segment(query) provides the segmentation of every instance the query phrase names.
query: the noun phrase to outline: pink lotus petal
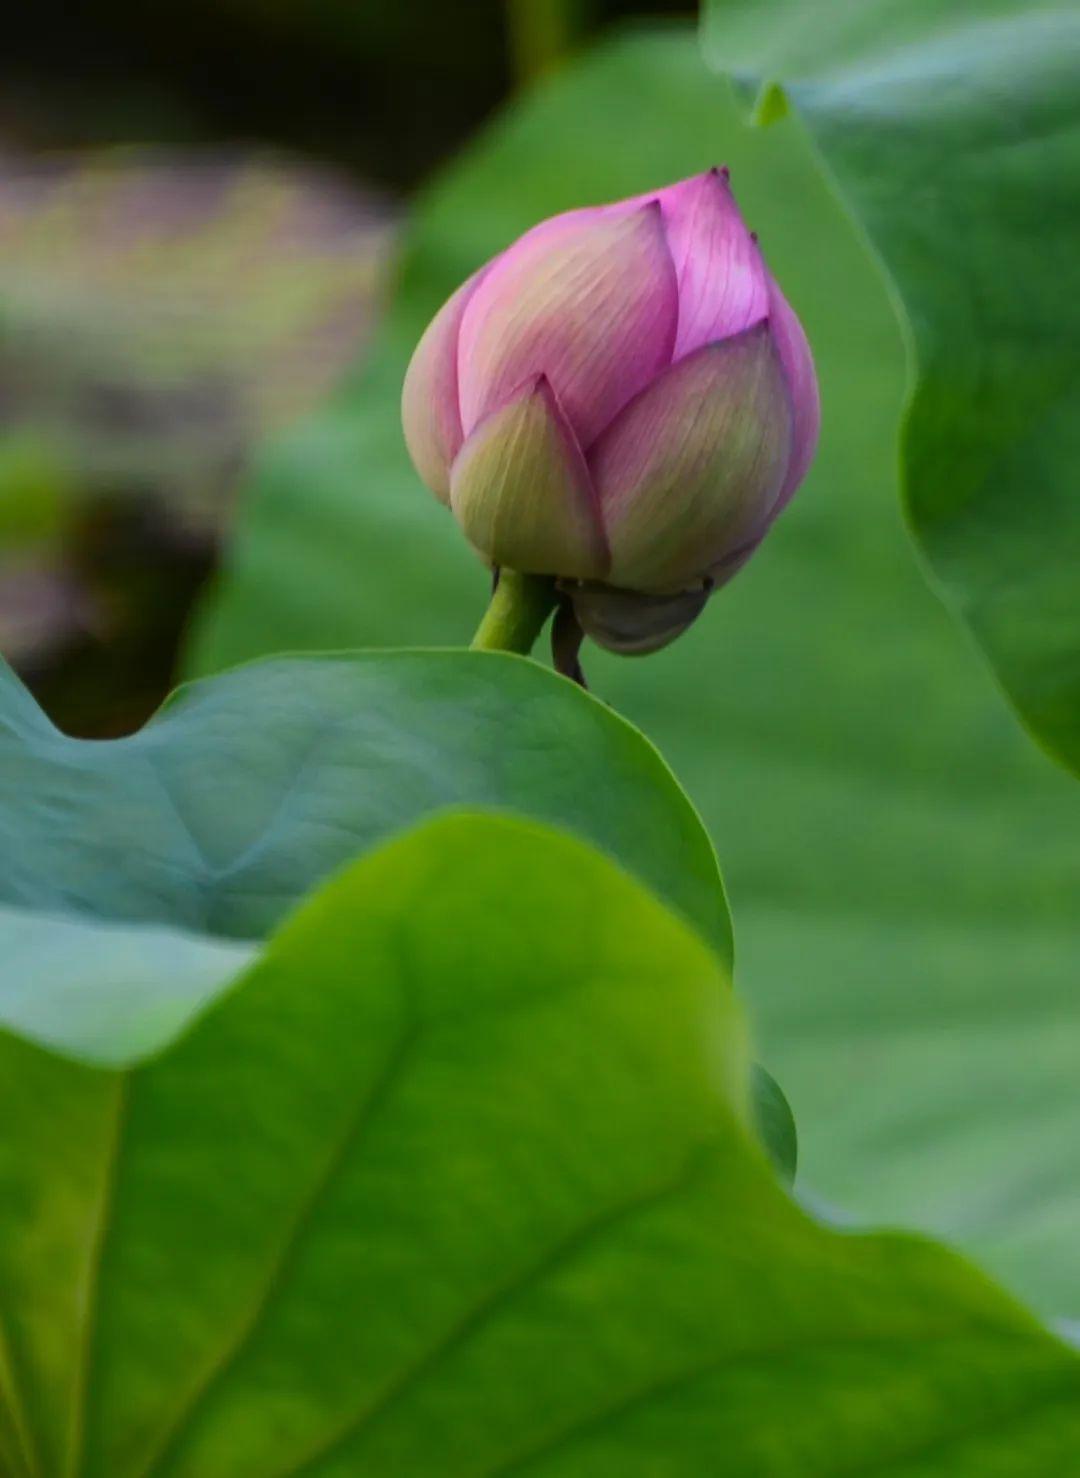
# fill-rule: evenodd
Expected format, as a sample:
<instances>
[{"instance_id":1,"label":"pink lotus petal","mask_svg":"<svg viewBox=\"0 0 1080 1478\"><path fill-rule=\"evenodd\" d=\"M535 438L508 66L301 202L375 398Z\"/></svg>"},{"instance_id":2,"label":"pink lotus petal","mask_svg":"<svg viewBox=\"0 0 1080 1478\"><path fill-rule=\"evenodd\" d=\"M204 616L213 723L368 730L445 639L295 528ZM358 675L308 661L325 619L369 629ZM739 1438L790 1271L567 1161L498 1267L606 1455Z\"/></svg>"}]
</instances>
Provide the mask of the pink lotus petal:
<instances>
[{"instance_id":1,"label":"pink lotus petal","mask_svg":"<svg viewBox=\"0 0 1080 1478\"><path fill-rule=\"evenodd\" d=\"M451 481L451 507L468 538L490 563L528 573L558 575L576 578L602 578L609 562L597 500L581 450L547 379L540 375L520 389L519 393L480 422L466 440L454 464Z\"/></svg>"},{"instance_id":2,"label":"pink lotus petal","mask_svg":"<svg viewBox=\"0 0 1080 1478\"><path fill-rule=\"evenodd\" d=\"M462 315L487 268L483 268L467 280L440 309L420 339L407 370L402 391L401 415L406 445L417 472L426 485L445 503L449 504L451 465L464 439L458 403L458 378L457 361L458 339Z\"/></svg>"},{"instance_id":3,"label":"pink lotus petal","mask_svg":"<svg viewBox=\"0 0 1080 1478\"><path fill-rule=\"evenodd\" d=\"M675 264L679 293L679 316L674 358L679 359L705 344L742 332L768 314L768 276L755 242L744 223L731 191L726 172L714 169L670 187L659 193L669 247Z\"/></svg>"},{"instance_id":4,"label":"pink lotus petal","mask_svg":"<svg viewBox=\"0 0 1080 1478\"><path fill-rule=\"evenodd\" d=\"M804 478L815 453L820 429L820 398L812 354L800 321L774 280L770 282L770 318L793 409L793 441L788 470L772 515L778 514L788 502Z\"/></svg>"},{"instance_id":5,"label":"pink lotus petal","mask_svg":"<svg viewBox=\"0 0 1080 1478\"><path fill-rule=\"evenodd\" d=\"M763 514L773 506L789 465L793 419L780 361L767 320L738 335L703 347L668 369L621 412L590 453L589 464L598 493L611 553L610 583L631 589L661 592L689 587L754 535Z\"/></svg>"},{"instance_id":6,"label":"pink lotus petal","mask_svg":"<svg viewBox=\"0 0 1080 1478\"><path fill-rule=\"evenodd\" d=\"M581 446L587 447L620 408L670 362L677 322L677 295L674 271L661 224L659 205L654 201L624 215L605 209L570 213L525 236L497 260L471 300L462 319L458 355L461 414L466 434L529 377L544 373L551 384Z\"/></svg>"}]
</instances>

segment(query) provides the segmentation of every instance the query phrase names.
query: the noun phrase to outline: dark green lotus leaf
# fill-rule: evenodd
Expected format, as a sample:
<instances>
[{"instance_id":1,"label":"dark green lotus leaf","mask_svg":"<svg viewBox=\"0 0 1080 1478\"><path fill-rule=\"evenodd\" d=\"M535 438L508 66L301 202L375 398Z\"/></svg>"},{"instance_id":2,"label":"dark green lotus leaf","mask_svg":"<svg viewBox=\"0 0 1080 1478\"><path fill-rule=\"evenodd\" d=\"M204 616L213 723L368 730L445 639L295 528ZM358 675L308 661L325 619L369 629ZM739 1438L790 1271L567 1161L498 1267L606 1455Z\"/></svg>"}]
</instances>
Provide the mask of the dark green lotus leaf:
<instances>
[{"instance_id":1,"label":"dark green lotus leaf","mask_svg":"<svg viewBox=\"0 0 1080 1478\"><path fill-rule=\"evenodd\" d=\"M912 387L901 436L903 489L912 526L948 601L971 627L1025 721L1047 749L1080 771L1080 420L1080 12L1074 4L1031 5L1001 0L875 0L855 6L840 0L809 7L797 0L770 0L752 7L712 0L707 9L706 44L716 65L761 84L760 115L774 118L793 105L852 215L870 241L893 283L911 347Z\"/></svg>"},{"instance_id":2,"label":"dark green lotus leaf","mask_svg":"<svg viewBox=\"0 0 1080 1478\"><path fill-rule=\"evenodd\" d=\"M57 731L8 669L0 669L0 748L5 784L0 803L0 826L10 863L0 881L0 901L47 912L190 927L212 936L245 939L262 937L309 887L346 859L432 810L463 804L517 810L583 833L655 887L689 917L724 958L730 958L730 934L715 853L690 804L655 749L628 723L596 700L528 660L504 654L446 651L369 653L269 660L181 689L146 727L128 738L102 742L68 738Z\"/></svg>"}]
</instances>

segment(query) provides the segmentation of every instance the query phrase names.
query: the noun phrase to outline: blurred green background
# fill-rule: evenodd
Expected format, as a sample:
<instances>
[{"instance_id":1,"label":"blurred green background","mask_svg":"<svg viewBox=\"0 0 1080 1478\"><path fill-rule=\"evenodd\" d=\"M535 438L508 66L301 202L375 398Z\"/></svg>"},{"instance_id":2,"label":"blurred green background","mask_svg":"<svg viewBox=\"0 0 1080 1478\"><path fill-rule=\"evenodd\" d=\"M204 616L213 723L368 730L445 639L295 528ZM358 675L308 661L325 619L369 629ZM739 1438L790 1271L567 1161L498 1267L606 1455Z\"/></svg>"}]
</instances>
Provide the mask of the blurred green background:
<instances>
[{"instance_id":1,"label":"blurred green background","mask_svg":"<svg viewBox=\"0 0 1080 1478\"><path fill-rule=\"evenodd\" d=\"M327 0L301 7L275 0L226 0L148 7L112 0L77 9L50 0L25 12L7 40L0 74L0 647L63 726L86 736L129 731L155 708L173 681L179 635L198 592L216 564L240 476L256 444L311 406L363 351L383 303L400 219L416 186L454 155L506 98L619 18L691 12L662 0L483 0L464 8L423 0Z\"/></svg>"},{"instance_id":2,"label":"blurred green background","mask_svg":"<svg viewBox=\"0 0 1080 1478\"><path fill-rule=\"evenodd\" d=\"M921 572L896 501L895 433L904 393L903 347L882 280L817 170L794 120L753 131L702 62L692 23L655 28L688 8L593 4L292 6L277 0L231 0L217 5L104 6L71 27L42 7L7 58L0 223L0 644L62 726L93 736L128 731L153 709L177 672L206 672L271 650L466 643L485 602L485 577L406 461L396 415L401 376L413 343L439 302L477 264L539 217L573 204L631 193L727 161L743 208L809 331L822 379L825 430L816 470L759 555L681 642L647 662L585 655L592 687L644 728L673 765L710 827L732 892L739 986L750 1004L762 1055L786 1088L799 1120L803 1193L843 1214L923 1226L966 1246L1045 1312L1075 1316L1080 1215L1078 793L1022 733L969 639L948 617Z\"/></svg>"}]
</instances>

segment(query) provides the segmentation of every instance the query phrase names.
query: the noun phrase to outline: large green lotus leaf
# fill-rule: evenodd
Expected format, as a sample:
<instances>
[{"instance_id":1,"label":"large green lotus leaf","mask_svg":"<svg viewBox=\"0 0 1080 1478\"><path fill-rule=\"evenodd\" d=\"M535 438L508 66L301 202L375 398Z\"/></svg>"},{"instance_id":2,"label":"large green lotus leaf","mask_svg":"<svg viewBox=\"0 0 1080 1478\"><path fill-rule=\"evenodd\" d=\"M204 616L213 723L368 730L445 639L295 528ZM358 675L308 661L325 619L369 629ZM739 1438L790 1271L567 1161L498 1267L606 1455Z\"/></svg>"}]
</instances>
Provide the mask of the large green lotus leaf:
<instances>
[{"instance_id":1,"label":"large green lotus leaf","mask_svg":"<svg viewBox=\"0 0 1080 1478\"><path fill-rule=\"evenodd\" d=\"M0 1141L0 1393L5 1474L13 1478L244 1478L533 1474L697 1477L711 1471L798 1478L864 1471L1041 1478L1063 1470L1080 1441L1080 1361L956 1256L917 1238L845 1235L816 1226L781 1191L744 1127L747 1062L732 993L713 953L639 885L584 844L526 822L462 815L439 818L354 864L298 910L242 982L153 1060L118 1071L96 1069L0 1033L0 1114L10 1130Z\"/></svg>"},{"instance_id":2,"label":"large green lotus leaf","mask_svg":"<svg viewBox=\"0 0 1080 1478\"><path fill-rule=\"evenodd\" d=\"M913 383L901 439L903 488L913 528L948 598L973 630L1026 722L1048 749L1080 771L1080 420L1080 11L1075 4L1032 5L1001 0L831 0L811 7L794 0L750 4L713 0L707 7L706 44L717 66L763 83L760 115L774 118L791 102L854 217L867 234L893 282L911 342Z\"/></svg>"},{"instance_id":3,"label":"large green lotus leaf","mask_svg":"<svg viewBox=\"0 0 1080 1478\"><path fill-rule=\"evenodd\" d=\"M190 687L140 733L122 742L85 742L58 733L8 668L0 666L0 753L8 786L0 796L0 832L10 864L0 883L0 948L6 984L0 1022L37 1040L109 1065L154 1048L232 981L285 910L341 861L427 813L466 802L542 817L592 838L690 919L726 963L732 958L730 922L714 851L692 807L651 745L611 711L532 663L498 654L408 652L280 660ZM774 1079L758 1065L752 1081L761 1136L787 1181L796 1173L797 1143L791 1109ZM94 1002L90 1013L73 1009L84 999Z\"/></svg>"},{"instance_id":4,"label":"large green lotus leaf","mask_svg":"<svg viewBox=\"0 0 1080 1478\"><path fill-rule=\"evenodd\" d=\"M593 688L646 728L688 786L718 842L739 922L739 985L756 1012L758 1034L797 1111L803 1182L853 1213L921 1225L960 1241L1046 1310L1080 1312L1080 1096L1077 1092L1080 804L1075 788L1026 741L962 633L925 586L897 509L894 447L904 385L903 349L883 286L792 121L752 130L701 61L695 35L646 33L600 49L503 117L420 205L398 299L379 354L348 394L267 451L244 508L225 574L197 629L192 664L205 670L267 649L467 639L485 601L485 580L445 511L420 487L401 446L397 404L405 362L426 320L459 279L536 218L572 204L630 194L726 159L745 212L808 327L825 397L823 439L814 474L754 560L679 643L642 663L585 653Z\"/></svg>"},{"instance_id":5,"label":"large green lotus leaf","mask_svg":"<svg viewBox=\"0 0 1080 1478\"><path fill-rule=\"evenodd\" d=\"M0 879L0 942L7 988L0 1019L44 1041L114 1059L167 1035L249 960L244 942L262 938L311 886L348 858L434 811L463 804L514 811L577 831L638 875L698 928L724 960L730 961L730 927L714 850L692 807L654 748L624 720L571 684L525 659L494 653L402 652L265 661L183 689L150 724L128 738L102 743L59 734L9 669L0 668L0 837L5 863ZM43 1015L42 992L59 989L72 1008L83 995L95 1005L86 1018L67 1009Z\"/></svg>"}]
</instances>

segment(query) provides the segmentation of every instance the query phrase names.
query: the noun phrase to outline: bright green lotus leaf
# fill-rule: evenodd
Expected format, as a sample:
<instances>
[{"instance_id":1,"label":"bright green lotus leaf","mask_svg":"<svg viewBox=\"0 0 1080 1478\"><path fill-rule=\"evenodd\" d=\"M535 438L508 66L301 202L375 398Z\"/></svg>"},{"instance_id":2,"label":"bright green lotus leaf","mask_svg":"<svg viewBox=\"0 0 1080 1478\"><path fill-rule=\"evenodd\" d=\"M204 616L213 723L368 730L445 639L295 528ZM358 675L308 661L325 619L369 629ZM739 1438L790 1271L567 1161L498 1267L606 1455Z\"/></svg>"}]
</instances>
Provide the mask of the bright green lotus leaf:
<instances>
[{"instance_id":1,"label":"bright green lotus leaf","mask_svg":"<svg viewBox=\"0 0 1080 1478\"><path fill-rule=\"evenodd\" d=\"M759 110L771 118L793 105L842 196L895 284L912 349L912 389L901 435L903 487L911 523L950 604L966 619L1027 724L1050 752L1080 771L1080 420L1080 10L1074 5L975 0L833 0L811 7L794 0L740 4L711 0L705 34L715 65L764 84Z\"/></svg>"},{"instance_id":2,"label":"bright green lotus leaf","mask_svg":"<svg viewBox=\"0 0 1080 1478\"><path fill-rule=\"evenodd\" d=\"M396 305L378 355L349 392L267 451L247 495L225 572L199 623L192 662L205 670L271 649L467 640L486 599L485 579L445 510L420 486L402 446L397 407L407 358L431 313L475 266L538 218L569 206L631 194L726 160L742 208L809 331L823 385L822 446L812 475L753 560L679 643L643 662L584 651L592 688L642 726L670 760L715 835L738 917L740 990L800 1122L800 1183L853 1215L918 1225L959 1241L1048 1313L1080 1313L1080 1095L1077 1091L1080 793L1025 740L961 632L926 587L897 510L894 444L904 390L903 346L881 281L793 122L749 129L689 32L636 34L585 57L503 116L420 204Z\"/></svg>"},{"instance_id":3,"label":"bright green lotus leaf","mask_svg":"<svg viewBox=\"0 0 1080 1478\"><path fill-rule=\"evenodd\" d=\"M286 922L254 969L157 1058L123 1073L91 1068L0 1033L0 1115L18 1131L0 1138L0 1318L4 1333L0 1437L10 1478L239 1478L537 1474L695 1477L718 1470L780 1478L861 1471L1038 1478L1063 1470L1080 1441L1080 1361L958 1257L917 1238L842 1235L813 1224L779 1188L744 1126L748 1061L727 977L699 938L624 873L571 837L504 817L439 818L348 867Z\"/></svg>"}]
</instances>

